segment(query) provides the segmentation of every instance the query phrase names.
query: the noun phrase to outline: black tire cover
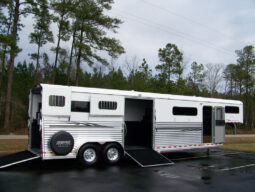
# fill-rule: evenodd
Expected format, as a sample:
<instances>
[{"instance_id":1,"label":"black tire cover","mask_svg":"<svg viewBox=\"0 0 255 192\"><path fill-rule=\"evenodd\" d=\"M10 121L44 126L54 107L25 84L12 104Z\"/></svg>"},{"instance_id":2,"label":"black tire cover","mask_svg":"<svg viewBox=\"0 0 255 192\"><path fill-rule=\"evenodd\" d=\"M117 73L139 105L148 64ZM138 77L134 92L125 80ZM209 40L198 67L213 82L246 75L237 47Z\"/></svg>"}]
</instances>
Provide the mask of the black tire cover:
<instances>
[{"instance_id":1,"label":"black tire cover","mask_svg":"<svg viewBox=\"0 0 255 192\"><path fill-rule=\"evenodd\" d=\"M52 137L50 141L50 145L53 152L57 155L66 155L72 151L74 144L74 140L71 134L67 132L63 131L62 131L55 133Z\"/></svg>"}]
</instances>

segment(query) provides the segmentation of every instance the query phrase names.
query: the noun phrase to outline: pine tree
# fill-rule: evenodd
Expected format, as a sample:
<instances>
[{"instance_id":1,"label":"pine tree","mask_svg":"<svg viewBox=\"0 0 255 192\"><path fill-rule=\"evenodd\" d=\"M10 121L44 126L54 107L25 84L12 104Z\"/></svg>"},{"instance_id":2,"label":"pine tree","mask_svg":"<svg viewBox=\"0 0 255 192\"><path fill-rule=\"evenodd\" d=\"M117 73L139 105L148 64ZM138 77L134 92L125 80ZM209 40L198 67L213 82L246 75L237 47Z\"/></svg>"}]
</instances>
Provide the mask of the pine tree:
<instances>
[{"instance_id":1,"label":"pine tree","mask_svg":"<svg viewBox=\"0 0 255 192\"><path fill-rule=\"evenodd\" d=\"M7 17L4 13L2 9L3 8L8 8L8 12L10 12L10 11L9 7L11 7L12 9L13 6L8 6L8 2L5 0L0 2L0 89L1 91L3 76L3 74L5 70L5 66L7 50L9 42L8 39L10 32L11 23L8 22L8 18ZM9 14L10 16L13 14ZM0 93L0 97L1 99L1 95Z\"/></svg>"},{"instance_id":2,"label":"pine tree","mask_svg":"<svg viewBox=\"0 0 255 192\"><path fill-rule=\"evenodd\" d=\"M244 112L245 116L244 122L249 124L250 126L251 124L251 122L249 122L247 113L248 114L250 110L251 110L249 106L250 106L251 94L254 88L255 82L253 75L254 75L255 71L255 51L253 46L251 45L247 46L246 46L241 50L237 50L236 53L238 57L237 62L238 66L239 65L242 72L243 81L243 85L245 92L245 101L244 99L245 107L244 106L245 114Z\"/></svg>"},{"instance_id":3,"label":"pine tree","mask_svg":"<svg viewBox=\"0 0 255 192\"><path fill-rule=\"evenodd\" d=\"M37 46L37 52L32 54L31 56L36 59L36 64L35 75L34 83L35 85L38 81L38 71L40 67L40 60L41 56L40 53L42 46L48 43L49 42L53 42L53 35L51 31L50 30L50 25L52 21L51 16L49 12L49 5L47 0L36 0L36 4L33 8L35 23L33 27L34 27L34 31L30 34L30 43L36 44Z\"/></svg>"},{"instance_id":4,"label":"pine tree","mask_svg":"<svg viewBox=\"0 0 255 192\"><path fill-rule=\"evenodd\" d=\"M72 6L72 0L51 0L51 6L53 9L55 14L54 18L54 22L56 22L58 26L57 43L56 47L54 49L55 54L55 58L53 70L52 79L52 83L56 82L55 81L55 78L58 60L59 53L60 49L60 45L61 41L68 41L70 38L71 32L70 25L70 21L68 20L70 16L70 9Z\"/></svg>"},{"instance_id":5,"label":"pine tree","mask_svg":"<svg viewBox=\"0 0 255 192\"><path fill-rule=\"evenodd\" d=\"M162 75L166 77L168 81L172 80L177 74L178 79L179 78L183 71L181 64L183 60L183 54L178 48L175 44L169 44L171 43L167 44L165 48L160 48L158 52L159 60L162 63L156 66L156 70L160 71Z\"/></svg>"},{"instance_id":6,"label":"pine tree","mask_svg":"<svg viewBox=\"0 0 255 192\"><path fill-rule=\"evenodd\" d=\"M80 74L82 60L86 62L90 67L95 62L102 63L100 64L108 65L108 61L97 53L98 50L106 53L113 58L117 58L120 54L124 53L124 48L120 44L120 42L116 39L107 37L107 29L115 33L116 33L116 30L121 22L119 19L111 17L105 14L105 11L110 10L113 0L88 0L84 1L82 0L78 0L74 11L75 19L75 29L77 33L75 47L77 48L76 85L78 85L79 79L79 72Z\"/></svg>"},{"instance_id":7,"label":"pine tree","mask_svg":"<svg viewBox=\"0 0 255 192\"><path fill-rule=\"evenodd\" d=\"M235 80L236 82L236 78L235 78L237 74L236 73L237 67L235 66L238 66L234 64L230 64L228 65L227 65L223 73L224 73L224 77L226 85L226 93L224 94L229 94L231 98L232 97L233 97L236 87L235 87L236 85Z\"/></svg>"},{"instance_id":8,"label":"pine tree","mask_svg":"<svg viewBox=\"0 0 255 192\"><path fill-rule=\"evenodd\" d=\"M73 58L75 46L76 34L76 30L75 23L73 23L72 28L72 39L71 50L70 54L68 67L67 74L67 85L70 85L71 77L71 73Z\"/></svg>"},{"instance_id":9,"label":"pine tree","mask_svg":"<svg viewBox=\"0 0 255 192\"><path fill-rule=\"evenodd\" d=\"M202 64L198 64L197 62L193 62L191 65L191 71L189 75L189 77L191 80L193 85L193 89L196 88L194 89L198 88L200 90L204 89L203 88L203 84L205 77L204 65Z\"/></svg>"},{"instance_id":10,"label":"pine tree","mask_svg":"<svg viewBox=\"0 0 255 192\"><path fill-rule=\"evenodd\" d=\"M18 37L18 32L20 25L20 16L28 14L30 11L30 5L34 4L33 0L25 0L21 2L20 0L15 0L13 1L8 1L10 8L14 12L9 12L9 17L12 18L12 23L10 35L10 59L8 71L8 79L7 83L6 100L5 108L4 129L8 130L7 129L9 128L10 112L11 95L12 91L13 75L14 68L15 58L17 54L20 50L17 45Z\"/></svg>"}]
</instances>

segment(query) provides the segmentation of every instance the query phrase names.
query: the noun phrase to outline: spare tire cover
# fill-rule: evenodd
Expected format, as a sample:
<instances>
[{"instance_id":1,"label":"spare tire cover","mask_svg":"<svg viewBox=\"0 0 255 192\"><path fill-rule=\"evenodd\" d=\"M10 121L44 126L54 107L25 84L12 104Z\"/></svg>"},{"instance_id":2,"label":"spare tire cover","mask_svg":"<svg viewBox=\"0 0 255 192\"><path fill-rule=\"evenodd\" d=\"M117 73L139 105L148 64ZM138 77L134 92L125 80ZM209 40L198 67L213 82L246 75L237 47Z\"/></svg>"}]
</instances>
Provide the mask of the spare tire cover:
<instances>
[{"instance_id":1,"label":"spare tire cover","mask_svg":"<svg viewBox=\"0 0 255 192\"><path fill-rule=\"evenodd\" d=\"M52 137L50 143L51 148L53 152L57 155L66 155L72 151L74 144L74 140L71 134L67 132L63 131L62 131L55 133Z\"/></svg>"}]
</instances>

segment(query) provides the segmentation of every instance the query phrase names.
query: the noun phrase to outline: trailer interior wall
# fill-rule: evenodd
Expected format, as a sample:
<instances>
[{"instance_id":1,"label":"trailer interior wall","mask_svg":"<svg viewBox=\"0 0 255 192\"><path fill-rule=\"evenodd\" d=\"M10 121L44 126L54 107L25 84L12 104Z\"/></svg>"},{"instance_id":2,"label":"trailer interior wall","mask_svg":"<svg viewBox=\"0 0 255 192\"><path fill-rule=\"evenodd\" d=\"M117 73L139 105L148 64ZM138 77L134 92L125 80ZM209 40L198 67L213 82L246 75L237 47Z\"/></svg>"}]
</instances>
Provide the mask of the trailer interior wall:
<instances>
[{"instance_id":1,"label":"trailer interior wall","mask_svg":"<svg viewBox=\"0 0 255 192\"><path fill-rule=\"evenodd\" d=\"M125 102L125 122L126 126L125 145L128 146L137 146L152 147L153 121L153 102L152 100L132 99L126 99Z\"/></svg>"},{"instance_id":2,"label":"trailer interior wall","mask_svg":"<svg viewBox=\"0 0 255 192\"><path fill-rule=\"evenodd\" d=\"M212 129L213 113L212 115L213 111L213 107L211 106L203 106L203 143L212 143Z\"/></svg>"},{"instance_id":3,"label":"trailer interior wall","mask_svg":"<svg viewBox=\"0 0 255 192\"><path fill-rule=\"evenodd\" d=\"M30 98L29 117L29 123L28 128L29 126L29 136L30 134L29 141L29 149L32 149L38 151L36 152L40 152L41 145L41 141L40 124L40 119L42 103L42 97L40 92L31 92L30 94Z\"/></svg>"}]
</instances>

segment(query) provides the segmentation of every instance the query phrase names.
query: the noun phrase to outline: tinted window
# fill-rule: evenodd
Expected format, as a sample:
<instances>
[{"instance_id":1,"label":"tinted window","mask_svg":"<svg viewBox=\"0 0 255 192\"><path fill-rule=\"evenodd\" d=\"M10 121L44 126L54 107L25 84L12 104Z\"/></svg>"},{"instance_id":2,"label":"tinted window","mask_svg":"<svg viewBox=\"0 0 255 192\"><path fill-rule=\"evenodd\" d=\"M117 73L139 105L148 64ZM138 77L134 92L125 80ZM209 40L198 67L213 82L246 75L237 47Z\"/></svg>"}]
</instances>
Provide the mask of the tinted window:
<instances>
[{"instance_id":1,"label":"tinted window","mask_svg":"<svg viewBox=\"0 0 255 192\"><path fill-rule=\"evenodd\" d=\"M216 120L223 120L224 119L223 116L223 108L216 108Z\"/></svg>"},{"instance_id":2,"label":"tinted window","mask_svg":"<svg viewBox=\"0 0 255 192\"><path fill-rule=\"evenodd\" d=\"M54 106L61 107L65 106L65 97L63 96L54 95L50 95L49 98L49 106Z\"/></svg>"},{"instance_id":3,"label":"tinted window","mask_svg":"<svg viewBox=\"0 0 255 192\"><path fill-rule=\"evenodd\" d=\"M90 102L76 101L72 101L71 104L71 111L74 112L90 112Z\"/></svg>"},{"instance_id":4,"label":"tinted window","mask_svg":"<svg viewBox=\"0 0 255 192\"><path fill-rule=\"evenodd\" d=\"M114 110L118 109L117 108L117 102L111 101L100 101L99 104L99 109Z\"/></svg>"},{"instance_id":5,"label":"tinted window","mask_svg":"<svg viewBox=\"0 0 255 192\"><path fill-rule=\"evenodd\" d=\"M226 106L225 109L225 113L234 113L238 114L239 112L239 107L230 106Z\"/></svg>"},{"instance_id":6,"label":"tinted window","mask_svg":"<svg viewBox=\"0 0 255 192\"><path fill-rule=\"evenodd\" d=\"M196 116L197 114L197 108L191 107L173 107L173 115L177 115L188 116Z\"/></svg>"}]
</instances>

